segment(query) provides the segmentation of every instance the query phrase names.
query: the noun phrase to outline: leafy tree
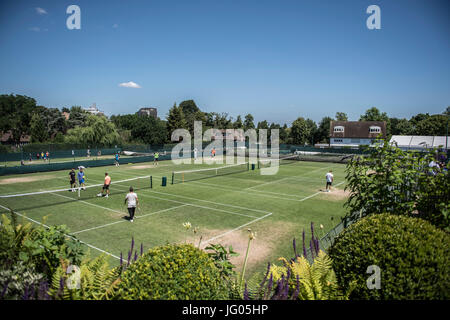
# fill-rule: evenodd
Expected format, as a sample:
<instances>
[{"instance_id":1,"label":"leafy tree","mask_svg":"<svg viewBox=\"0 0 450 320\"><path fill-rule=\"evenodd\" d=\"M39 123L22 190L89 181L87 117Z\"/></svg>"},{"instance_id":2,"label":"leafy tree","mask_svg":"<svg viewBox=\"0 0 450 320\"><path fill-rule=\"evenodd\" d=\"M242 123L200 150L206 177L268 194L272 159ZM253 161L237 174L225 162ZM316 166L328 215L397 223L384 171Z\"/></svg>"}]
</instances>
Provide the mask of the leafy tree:
<instances>
[{"instance_id":1,"label":"leafy tree","mask_svg":"<svg viewBox=\"0 0 450 320\"><path fill-rule=\"evenodd\" d=\"M236 120L233 125L233 128L236 129L243 129L243 124L242 119L240 115L238 115Z\"/></svg>"},{"instance_id":2,"label":"leafy tree","mask_svg":"<svg viewBox=\"0 0 450 320\"><path fill-rule=\"evenodd\" d=\"M185 119L184 114L181 108L175 104L174 105L169 111L169 113L167 119L167 130L168 138L170 141L172 133L172 132L176 130L177 129L186 129L189 127L188 126Z\"/></svg>"},{"instance_id":3,"label":"leafy tree","mask_svg":"<svg viewBox=\"0 0 450 320\"><path fill-rule=\"evenodd\" d=\"M22 135L30 134L30 123L33 112L36 110L36 103L35 99L21 95L12 95L0 95L0 131L6 131L11 130L13 143L19 143Z\"/></svg>"},{"instance_id":4,"label":"leafy tree","mask_svg":"<svg viewBox=\"0 0 450 320\"><path fill-rule=\"evenodd\" d=\"M68 121L68 127L69 129L74 128L77 126L84 126L86 125L86 121L89 114L89 113L85 111L79 106L72 106L70 110L70 113Z\"/></svg>"},{"instance_id":5,"label":"leafy tree","mask_svg":"<svg viewBox=\"0 0 450 320\"><path fill-rule=\"evenodd\" d=\"M133 140L143 142L147 144L158 144L160 145L166 143L167 133L166 123L158 119L154 119L154 118L150 116L138 117L136 124L131 130L131 135Z\"/></svg>"},{"instance_id":6,"label":"leafy tree","mask_svg":"<svg viewBox=\"0 0 450 320\"><path fill-rule=\"evenodd\" d=\"M441 135L446 135L448 116L444 115L433 115L417 122L416 122L414 130L415 135L424 135L428 136Z\"/></svg>"},{"instance_id":7,"label":"leafy tree","mask_svg":"<svg viewBox=\"0 0 450 320\"><path fill-rule=\"evenodd\" d=\"M121 142L121 138L116 127L113 122L109 121L106 117L100 117L93 115L88 115L86 121L85 126L76 126L75 128L68 130L68 131L65 137L65 142L67 143L76 144L82 142L89 145L98 146L106 146L118 144Z\"/></svg>"},{"instance_id":8,"label":"leafy tree","mask_svg":"<svg viewBox=\"0 0 450 320\"><path fill-rule=\"evenodd\" d=\"M447 170L437 171L428 166L431 161L435 159L435 155L432 151L427 153L404 151L392 145L387 141L374 148L370 148L370 153L365 157L354 157L347 165L346 172L347 190L350 190L350 196L345 204L350 210L347 216L351 217L355 214L362 216L380 213L389 213L399 215L413 215L424 219L443 229L450 230L450 181ZM450 164L447 164L447 169L450 168Z\"/></svg>"},{"instance_id":9,"label":"leafy tree","mask_svg":"<svg viewBox=\"0 0 450 320\"><path fill-rule=\"evenodd\" d=\"M348 121L348 117L346 113L342 112L336 112L336 113L335 117L337 121Z\"/></svg>"},{"instance_id":10,"label":"leafy tree","mask_svg":"<svg viewBox=\"0 0 450 320\"><path fill-rule=\"evenodd\" d=\"M47 140L48 138L48 133L47 129L44 124L39 114L35 113L32 117L30 125L31 135L31 142L43 142Z\"/></svg>"},{"instance_id":11,"label":"leafy tree","mask_svg":"<svg viewBox=\"0 0 450 320\"><path fill-rule=\"evenodd\" d=\"M288 143L289 135L289 129L287 125L288 124L284 124L280 129L279 135L280 141L280 143Z\"/></svg>"},{"instance_id":12,"label":"leafy tree","mask_svg":"<svg viewBox=\"0 0 450 320\"><path fill-rule=\"evenodd\" d=\"M247 114L244 119L244 130L253 129L255 128L254 122L254 118L251 114Z\"/></svg>"},{"instance_id":13,"label":"leafy tree","mask_svg":"<svg viewBox=\"0 0 450 320\"><path fill-rule=\"evenodd\" d=\"M179 105L183 113L186 117L189 117L191 115L193 115L201 111L193 100L185 100L187 101L182 101Z\"/></svg>"},{"instance_id":14,"label":"leafy tree","mask_svg":"<svg viewBox=\"0 0 450 320\"><path fill-rule=\"evenodd\" d=\"M303 117L300 117L292 123L290 135L292 140L292 144L301 144L299 145L308 144L313 142L313 138L316 130L315 122L310 119L305 120Z\"/></svg>"},{"instance_id":15,"label":"leafy tree","mask_svg":"<svg viewBox=\"0 0 450 320\"><path fill-rule=\"evenodd\" d=\"M410 121L414 127L415 126L416 126L418 122L428 119L431 116L428 113L424 114L422 113L420 113L416 115L412 117L411 117Z\"/></svg>"},{"instance_id":16,"label":"leafy tree","mask_svg":"<svg viewBox=\"0 0 450 320\"><path fill-rule=\"evenodd\" d=\"M269 129L269 125L267 121L265 120L258 122L257 127L257 129Z\"/></svg>"},{"instance_id":17,"label":"leafy tree","mask_svg":"<svg viewBox=\"0 0 450 320\"><path fill-rule=\"evenodd\" d=\"M390 120L386 112L380 112L379 108L373 107L367 110L366 110L365 114L361 115L359 121L385 121L386 123L386 135L387 137L391 136L391 129Z\"/></svg>"},{"instance_id":18,"label":"leafy tree","mask_svg":"<svg viewBox=\"0 0 450 320\"><path fill-rule=\"evenodd\" d=\"M406 119L390 118L391 130L391 134L394 135L413 135L414 129L413 124L412 126L411 122Z\"/></svg>"},{"instance_id":19,"label":"leafy tree","mask_svg":"<svg viewBox=\"0 0 450 320\"><path fill-rule=\"evenodd\" d=\"M323 117L319 124L318 128L317 128L315 140L320 143L327 143L329 142L330 130L330 123L333 119L331 117L325 116L327 117Z\"/></svg>"},{"instance_id":20,"label":"leafy tree","mask_svg":"<svg viewBox=\"0 0 450 320\"><path fill-rule=\"evenodd\" d=\"M450 106L449 106L445 109L447 110L442 113L445 115L450 116Z\"/></svg>"},{"instance_id":21,"label":"leafy tree","mask_svg":"<svg viewBox=\"0 0 450 320\"><path fill-rule=\"evenodd\" d=\"M371 109L366 110L365 114L361 115L359 121L389 121L389 117L387 116L386 112L382 112L382 114L379 109L375 107L369 108Z\"/></svg>"}]
</instances>

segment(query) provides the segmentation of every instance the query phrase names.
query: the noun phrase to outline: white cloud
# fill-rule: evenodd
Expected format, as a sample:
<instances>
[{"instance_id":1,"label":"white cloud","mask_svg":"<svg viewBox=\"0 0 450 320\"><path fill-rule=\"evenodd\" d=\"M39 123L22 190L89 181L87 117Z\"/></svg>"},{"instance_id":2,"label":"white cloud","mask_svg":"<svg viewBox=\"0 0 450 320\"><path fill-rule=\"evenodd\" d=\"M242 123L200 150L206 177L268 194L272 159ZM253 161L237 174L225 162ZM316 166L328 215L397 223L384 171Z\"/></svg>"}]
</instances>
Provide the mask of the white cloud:
<instances>
[{"instance_id":1,"label":"white cloud","mask_svg":"<svg viewBox=\"0 0 450 320\"><path fill-rule=\"evenodd\" d=\"M118 28L118 24L113 24L112 28L113 27L114 28Z\"/></svg>"},{"instance_id":2,"label":"white cloud","mask_svg":"<svg viewBox=\"0 0 450 320\"><path fill-rule=\"evenodd\" d=\"M45 9L38 7L35 8L35 9L38 14L41 15L47 14L47 11Z\"/></svg>"},{"instance_id":3,"label":"white cloud","mask_svg":"<svg viewBox=\"0 0 450 320\"><path fill-rule=\"evenodd\" d=\"M124 83L120 83L119 85L120 87L135 88L141 88L141 86L136 83L132 81L131 81Z\"/></svg>"},{"instance_id":4,"label":"white cloud","mask_svg":"<svg viewBox=\"0 0 450 320\"><path fill-rule=\"evenodd\" d=\"M38 27L32 27L28 29L31 31L38 32L40 32L40 28Z\"/></svg>"}]
</instances>

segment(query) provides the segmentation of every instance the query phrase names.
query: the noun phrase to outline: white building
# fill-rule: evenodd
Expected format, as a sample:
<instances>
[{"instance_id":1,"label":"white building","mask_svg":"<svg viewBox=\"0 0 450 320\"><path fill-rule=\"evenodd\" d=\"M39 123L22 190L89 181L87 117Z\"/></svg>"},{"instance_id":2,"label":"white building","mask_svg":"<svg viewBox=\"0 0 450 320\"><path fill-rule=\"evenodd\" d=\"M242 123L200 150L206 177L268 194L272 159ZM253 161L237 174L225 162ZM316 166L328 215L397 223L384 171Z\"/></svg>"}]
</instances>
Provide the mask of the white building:
<instances>
[{"instance_id":1,"label":"white building","mask_svg":"<svg viewBox=\"0 0 450 320\"><path fill-rule=\"evenodd\" d=\"M428 148L435 148L450 149L450 139L445 136L429 136L397 135L393 135L390 140L391 144L395 143L398 147L404 150L422 150Z\"/></svg>"},{"instance_id":2,"label":"white building","mask_svg":"<svg viewBox=\"0 0 450 320\"><path fill-rule=\"evenodd\" d=\"M84 108L85 111L95 115L103 115L105 114L101 111L97 109L96 104L97 103L93 103L89 108Z\"/></svg>"},{"instance_id":3,"label":"white building","mask_svg":"<svg viewBox=\"0 0 450 320\"><path fill-rule=\"evenodd\" d=\"M372 145L379 136L381 135L382 140L386 138L386 121L330 121L330 147L339 148L345 147L358 148L362 145Z\"/></svg>"}]
</instances>

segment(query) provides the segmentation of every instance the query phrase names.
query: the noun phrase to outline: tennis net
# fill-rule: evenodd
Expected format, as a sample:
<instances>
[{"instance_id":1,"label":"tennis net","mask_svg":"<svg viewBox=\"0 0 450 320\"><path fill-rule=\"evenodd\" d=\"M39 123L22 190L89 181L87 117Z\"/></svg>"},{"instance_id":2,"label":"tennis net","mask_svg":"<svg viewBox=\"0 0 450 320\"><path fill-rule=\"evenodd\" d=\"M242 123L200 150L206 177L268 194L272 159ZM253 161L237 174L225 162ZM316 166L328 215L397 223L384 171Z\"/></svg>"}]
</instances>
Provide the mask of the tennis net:
<instances>
[{"instance_id":1,"label":"tennis net","mask_svg":"<svg viewBox=\"0 0 450 320\"><path fill-rule=\"evenodd\" d=\"M172 184L174 184L203 179L232 174L248 171L249 169L249 164L247 161L246 163L230 165L214 168L199 169L195 170L177 171L172 173Z\"/></svg>"},{"instance_id":2,"label":"tennis net","mask_svg":"<svg viewBox=\"0 0 450 320\"><path fill-rule=\"evenodd\" d=\"M86 201L106 196L106 190L102 190L104 183L88 184L84 187L81 187L77 184L75 188L70 187L68 182L66 187L61 187L48 190L41 190L23 193L17 193L0 195L0 211L8 209L19 211L28 210L44 207L48 207L76 201ZM151 176L144 176L142 177L137 177L116 181L112 180L109 186L109 197L120 196L125 195L129 190L131 185L135 191L151 188ZM100 179L97 179L93 182L100 182Z\"/></svg>"},{"instance_id":3,"label":"tennis net","mask_svg":"<svg viewBox=\"0 0 450 320\"><path fill-rule=\"evenodd\" d=\"M299 160L300 162L300 156L298 155L291 155L289 156L285 156L278 159L264 158L259 158L258 161L258 169L263 168L265 168L278 165L285 165L289 164L298 163Z\"/></svg>"}]
</instances>

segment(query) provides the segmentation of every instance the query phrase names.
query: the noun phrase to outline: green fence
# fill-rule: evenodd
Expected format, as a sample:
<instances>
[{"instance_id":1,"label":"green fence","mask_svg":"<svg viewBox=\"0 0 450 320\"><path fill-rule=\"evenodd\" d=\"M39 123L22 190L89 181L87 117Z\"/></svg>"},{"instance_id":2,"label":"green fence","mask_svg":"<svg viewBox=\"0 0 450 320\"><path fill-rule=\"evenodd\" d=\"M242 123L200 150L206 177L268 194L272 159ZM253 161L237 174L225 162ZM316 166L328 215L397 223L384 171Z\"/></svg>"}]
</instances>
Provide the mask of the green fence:
<instances>
[{"instance_id":1,"label":"green fence","mask_svg":"<svg viewBox=\"0 0 450 320\"><path fill-rule=\"evenodd\" d=\"M59 162L43 164L31 165L18 166L10 167L0 167L0 175L16 174L53 171L70 169L80 167L78 166L83 166L87 168L94 167L114 165L115 161L112 157L111 159L91 160L83 160L75 161ZM120 158L118 164L138 163L145 162L149 162L154 160L154 156L136 156L138 157ZM170 160L171 158L170 153L165 155L160 155L159 160Z\"/></svg>"}]
</instances>

